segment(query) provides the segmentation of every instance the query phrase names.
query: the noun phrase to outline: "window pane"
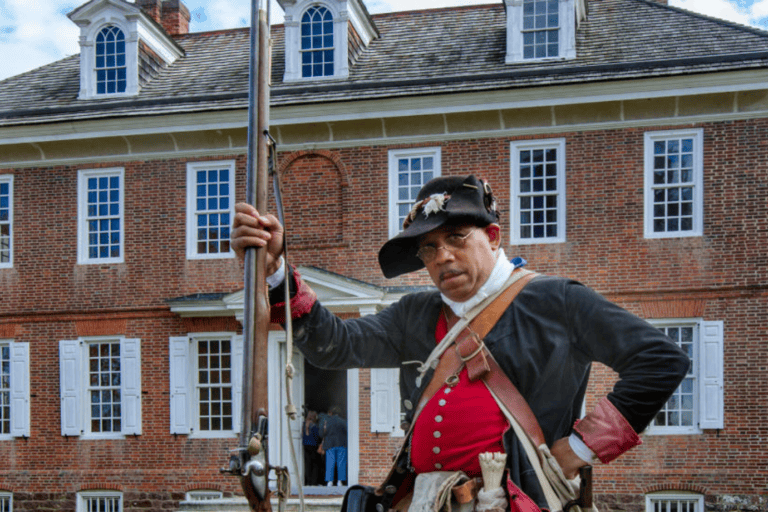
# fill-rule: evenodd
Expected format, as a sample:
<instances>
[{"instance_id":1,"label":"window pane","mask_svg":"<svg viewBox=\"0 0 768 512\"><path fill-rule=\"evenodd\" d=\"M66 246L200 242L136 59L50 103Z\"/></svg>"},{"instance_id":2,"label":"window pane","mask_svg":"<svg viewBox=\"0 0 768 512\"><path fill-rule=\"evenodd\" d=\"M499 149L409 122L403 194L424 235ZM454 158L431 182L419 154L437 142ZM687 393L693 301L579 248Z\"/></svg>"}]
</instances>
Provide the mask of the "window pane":
<instances>
[{"instance_id":1,"label":"window pane","mask_svg":"<svg viewBox=\"0 0 768 512\"><path fill-rule=\"evenodd\" d=\"M559 214L558 207L558 197L561 192L558 188L559 161L558 148L553 146L548 148L518 149L518 155L513 159L521 164L517 168L517 184L520 213L519 219L520 225L519 230L521 239L530 238L536 239L557 238L560 232L558 225Z\"/></svg>"},{"instance_id":2,"label":"window pane","mask_svg":"<svg viewBox=\"0 0 768 512\"><path fill-rule=\"evenodd\" d=\"M434 177L435 165L434 155L421 155L419 156L397 158L397 174L396 199L394 207L397 214L397 226L401 227L406 217L411 210L419 191L423 185Z\"/></svg>"},{"instance_id":3,"label":"window pane","mask_svg":"<svg viewBox=\"0 0 768 512\"><path fill-rule=\"evenodd\" d=\"M232 420L233 416L231 363L232 357L230 340L226 339L201 339L196 342L198 363L196 388L197 386L199 428L204 431L232 430Z\"/></svg>"},{"instance_id":4,"label":"window pane","mask_svg":"<svg viewBox=\"0 0 768 512\"><path fill-rule=\"evenodd\" d=\"M232 185L229 180L232 175L229 169L216 169L199 170L190 175L196 180L194 187L196 196L193 200L196 208L196 226L209 228L207 229L196 229L197 241L195 245L198 254L216 254L229 253L229 247L228 243L230 218L229 211L231 202L229 196ZM208 242L203 244L202 240Z\"/></svg>"},{"instance_id":5,"label":"window pane","mask_svg":"<svg viewBox=\"0 0 768 512\"><path fill-rule=\"evenodd\" d=\"M120 348L119 342L95 342L89 344L89 360L88 364L89 370L88 391L91 403L89 424L92 432L120 432L121 402L121 371Z\"/></svg>"},{"instance_id":6,"label":"window pane","mask_svg":"<svg viewBox=\"0 0 768 512\"><path fill-rule=\"evenodd\" d=\"M87 250L91 259L120 258L120 248L119 244L121 229L121 179L118 175L87 178L88 192L86 198L86 223L88 238Z\"/></svg>"}]
</instances>

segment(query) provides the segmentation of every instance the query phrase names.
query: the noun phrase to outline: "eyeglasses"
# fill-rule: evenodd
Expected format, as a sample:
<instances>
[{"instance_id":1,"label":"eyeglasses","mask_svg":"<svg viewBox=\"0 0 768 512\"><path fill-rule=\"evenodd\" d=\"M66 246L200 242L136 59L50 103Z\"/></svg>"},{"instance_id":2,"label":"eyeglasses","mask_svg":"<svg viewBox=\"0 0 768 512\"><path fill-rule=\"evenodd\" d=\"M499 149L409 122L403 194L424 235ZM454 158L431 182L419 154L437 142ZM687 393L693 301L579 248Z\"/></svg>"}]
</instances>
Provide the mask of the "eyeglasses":
<instances>
[{"instance_id":1,"label":"eyeglasses","mask_svg":"<svg viewBox=\"0 0 768 512\"><path fill-rule=\"evenodd\" d=\"M467 234L462 235L454 233L447 236L445 239L444 245L439 246L429 245L425 245L418 249L416 256L422 260L424 264L428 264L432 262L440 249L445 249L449 251L464 248L467 238L478 228L472 228Z\"/></svg>"}]
</instances>

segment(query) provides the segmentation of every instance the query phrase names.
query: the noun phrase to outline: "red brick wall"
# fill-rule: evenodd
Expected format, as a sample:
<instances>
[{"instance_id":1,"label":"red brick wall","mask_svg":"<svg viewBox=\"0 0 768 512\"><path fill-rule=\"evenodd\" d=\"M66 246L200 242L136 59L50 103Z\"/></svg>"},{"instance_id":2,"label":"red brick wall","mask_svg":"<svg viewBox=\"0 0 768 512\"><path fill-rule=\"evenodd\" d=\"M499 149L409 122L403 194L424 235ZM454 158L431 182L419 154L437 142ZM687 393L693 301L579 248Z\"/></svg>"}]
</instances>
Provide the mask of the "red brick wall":
<instances>
[{"instance_id":1,"label":"red brick wall","mask_svg":"<svg viewBox=\"0 0 768 512\"><path fill-rule=\"evenodd\" d=\"M185 254L186 159L170 159L141 162L105 162L101 167L125 167L125 264L76 265L77 171L94 165L6 170L15 174L15 267L0 270L0 334L31 343L32 437L0 442L0 488L15 491L17 507L41 499L35 492L47 493L62 501L50 509L64 509L82 486L117 480L134 508L171 507L189 486L202 482L230 493L239 491L237 479L217 475L232 441L191 439L169 434L168 337L210 328L209 320L180 319L170 312L165 300L195 293L232 292L242 288L242 267L236 259L187 261ZM557 134L566 139L567 242L560 244L505 247L508 256L523 255L536 271L574 277L643 317L695 316L725 322L725 429L687 436L646 436L644 445L609 466L598 468L596 487L605 509L642 510L642 494L666 485L703 492L718 509L728 510L726 495L755 496L768 486L763 448L768 438L764 417L768 347L766 336L768 217L768 120L748 120L697 125L704 128L704 237L648 240L643 238L643 134L649 130L637 128ZM428 283L424 272L388 281L381 277L375 254L387 237L387 171L389 146L369 146L280 154L292 263L309 265L382 286ZM84 441L60 437L58 357L58 341L87 333L112 331L142 339L143 434L139 437L108 441ZM443 175L474 172L491 181L501 206L503 235L509 235L509 137L428 144L442 146ZM386 435L369 433L369 372L361 372L360 481L379 482L399 441ZM609 371L596 367L590 388L598 397L608 391L615 377ZM237 199L244 198L245 155L232 155L237 161Z\"/></svg>"}]
</instances>

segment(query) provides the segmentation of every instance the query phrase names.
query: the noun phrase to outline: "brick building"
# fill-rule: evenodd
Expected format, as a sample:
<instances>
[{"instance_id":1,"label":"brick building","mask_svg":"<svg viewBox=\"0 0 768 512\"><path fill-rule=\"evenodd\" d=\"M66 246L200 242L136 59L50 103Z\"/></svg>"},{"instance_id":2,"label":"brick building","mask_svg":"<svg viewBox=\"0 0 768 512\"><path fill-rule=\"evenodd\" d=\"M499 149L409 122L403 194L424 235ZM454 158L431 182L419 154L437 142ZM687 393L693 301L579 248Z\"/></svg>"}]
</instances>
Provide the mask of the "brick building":
<instances>
[{"instance_id":1,"label":"brick building","mask_svg":"<svg viewBox=\"0 0 768 512\"><path fill-rule=\"evenodd\" d=\"M432 176L473 172L493 182L502 210L506 254L523 256L536 271L573 277L662 328L693 355L692 372L644 436L644 444L595 473L599 509L662 512L717 510L767 510L768 478L763 447L768 439L765 421L767 337L768 151L768 34L647 0L506 0L482 6L370 15L360 0L282 0L286 23L274 27L271 127L283 180L290 256L324 303L343 316L371 315L410 290L430 284L424 272L390 281L381 277L375 256L382 243L397 231L420 183ZM239 427L242 267L227 246L233 203L244 198L247 139L248 29L188 34L189 12L179 0L92 0L68 14L81 29L81 53L0 83L0 510L143 510L180 507L180 502L240 494L238 480L221 474ZM397 370L330 372L311 367L293 353L298 372L293 401L323 411L335 402L345 407L349 431L351 482L378 483L400 439ZM282 330L270 332L269 377L273 463L289 465L289 430L297 439L299 426L283 419L281 366L287 358ZM610 388L616 376L600 366L593 371L587 409ZM306 493L341 493L341 489L309 489Z\"/></svg>"}]
</instances>

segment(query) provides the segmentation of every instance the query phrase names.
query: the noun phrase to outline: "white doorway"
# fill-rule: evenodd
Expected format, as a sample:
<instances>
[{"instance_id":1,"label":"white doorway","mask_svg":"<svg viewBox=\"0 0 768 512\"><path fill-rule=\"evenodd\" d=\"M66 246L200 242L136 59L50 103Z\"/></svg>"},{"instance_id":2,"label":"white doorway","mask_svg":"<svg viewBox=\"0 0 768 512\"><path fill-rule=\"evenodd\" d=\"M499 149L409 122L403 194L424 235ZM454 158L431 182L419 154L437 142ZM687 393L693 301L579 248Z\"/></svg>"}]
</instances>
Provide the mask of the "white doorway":
<instances>
[{"instance_id":1,"label":"white doorway","mask_svg":"<svg viewBox=\"0 0 768 512\"><path fill-rule=\"evenodd\" d=\"M295 348L292 359L294 370L292 386L292 401L297 413L296 420L290 420L285 413L287 402L285 371L287 355L286 335L284 331L271 331L269 335L268 358L270 464L288 467L291 477L292 494L298 494L298 482L304 482L304 471L302 437L301 430L304 422L305 406L325 411L332 405L341 405L342 415L347 421L348 439L348 486L358 482L359 466L359 373L357 369L337 372L322 370L311 366ZM330 494L343 494L345 487L305 486L303 490L305 495ZM298 469L294 463L291 452L292 441ZM322 467L321 476L325 473Z\"/></svg>"}]
</instances>

